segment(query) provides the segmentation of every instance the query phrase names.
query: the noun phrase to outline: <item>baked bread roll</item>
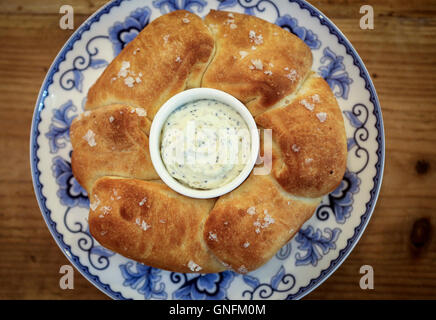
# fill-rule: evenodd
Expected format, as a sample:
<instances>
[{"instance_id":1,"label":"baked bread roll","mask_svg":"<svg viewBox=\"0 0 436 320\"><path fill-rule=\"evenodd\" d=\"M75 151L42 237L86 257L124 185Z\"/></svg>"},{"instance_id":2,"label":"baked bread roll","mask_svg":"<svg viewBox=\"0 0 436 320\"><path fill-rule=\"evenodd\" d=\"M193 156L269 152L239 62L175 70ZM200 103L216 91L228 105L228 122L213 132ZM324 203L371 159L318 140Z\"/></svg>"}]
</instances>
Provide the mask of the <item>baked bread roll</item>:
<instances>
[{"instance_id":1,"label":"baked bread roll","mask_svg":"<svg viewBox=\"0 0 436 320\"><path fill-rule=\"evenodd\" d=\"M267 261L286 243L292 238L306 220L309 219L320 202L321 198L304 199L296 197L286 192L271 175L256 175L252 174L240 187L228 194L221 196L209 214L204 230L204 238L208 247L219 260L223 262L230 268L240 273L245 273L261 266Z\"/></svg>"},{"instance_id":2,"label":"baked bread roll","mask_svg":"<svg viewBox=\"0 0 436 320\"><path fill-rule=\"evenodd\" d=\"M277 26L252 16L212 10L203 21L199 17L182 10L165 15L150 23L109 65L88 93L87 112L73 122L70 132L73 147L72 164L73 173L79 182L89 193L91 203L89 217L90 232L100 244L127 257L151 266L178 272L219 272L229 268L243 274L262 266L298 231L306 220L310 218L323 197L338 186L345 172L347 152L343 118L336 100L327 83L311 71L312 57L310 50L300 39ZM204 200L188 198L173 191L160 180L151 163L148 148L148 138L151 122L162 104L175 94L190 87L209 87L219 89L231 94L243 102L253 115L259 128L272 129L272 155L271 172L264 175L251 174L238 188L220 198ZM132 84L127 79L141 74L140 79Z\"/></svg>"},{"instance_id":3,"label":"baked bread roll","mask_svg":"<svg viewBox=\"0 0 436 320\"><path fill-rule=\"evenodd\" d=\"M94 183L98 178L109 175L114 176L129 177L147 180L160 179L152 164L148 147L148 135L151 123L145 116L145 110L117 104L86 112L74 120L70 129L70 137L73 147L72 160L72 168L75 178L90 195Z\"/></svg>"},{"instance_id":4,"label":"baked bread roll","mask_svg":"<svg viewBox=\"0 0 436 320\"><path fill-rule=\"evenodd\" d=\"M147 181L109 177L104 177L96 181L90 196L91 206L89 217L90 233L104 246L134 260L159 268L182 272L202 272L206 273L224 271L225 267L211 254L203 240L203 227L210 211L214 205L215 199L200 200L182 196L172 190L161 181Z\"/></svg>"},{"instance_id":5,"label":"baked bread roll","mask_svg":"<svg viewBox=\"0 0 436 320\"><path fill-rule=\"evenodd\" d=\"M304 83L296 94L282 105L255 117L255 121L260 127L272 129L273 141L273 154L272 171L275 178L285 190L297 196L314 198L323 196L335 189L345 173L347 153L345 129L342 115L339 106L328 85L324 79L312 73Z\"/></svg>"},{"instance_id":6,"label":"baked bread roll","mask_svg":"<svg viewBox=\"0 0 436 320\"><path fill-rule=\"evenodd\" d=\"M253 16L212 10L205 18L205 22L212 32L216 43L216 52L213 60L207 69L203 77L202 86L219 89L232 95L244 103L254 117L294 92L301 84L309 73L312 63L312 54L309 47L299 38L278 26Z\"/></svg>"}]
</instances>

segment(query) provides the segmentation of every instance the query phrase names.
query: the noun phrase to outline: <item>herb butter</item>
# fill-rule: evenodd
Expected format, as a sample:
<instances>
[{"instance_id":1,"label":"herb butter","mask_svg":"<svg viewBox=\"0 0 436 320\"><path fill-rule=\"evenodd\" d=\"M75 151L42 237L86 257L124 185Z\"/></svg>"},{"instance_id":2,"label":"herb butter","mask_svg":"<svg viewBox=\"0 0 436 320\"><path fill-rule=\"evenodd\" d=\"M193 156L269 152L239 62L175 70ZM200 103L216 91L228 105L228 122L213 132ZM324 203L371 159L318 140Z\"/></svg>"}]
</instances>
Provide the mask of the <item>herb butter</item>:
<instances>
[{"instance_id":1,"label":"herb butter","mask_svg":"<svg viewBox=\"0 0 436 320\"><path fill-rule=\"evenodd\" d=\"M251 138L247 124L240 114L230 106L216 100L200 99L183 105L172 112L167 119L162 129L160 150L162 159L167 170L171 176L187 186L198 189L213 189L218 188L230 182L237 177L246 165L250 157Z\"/></svg>"}]
</instances>

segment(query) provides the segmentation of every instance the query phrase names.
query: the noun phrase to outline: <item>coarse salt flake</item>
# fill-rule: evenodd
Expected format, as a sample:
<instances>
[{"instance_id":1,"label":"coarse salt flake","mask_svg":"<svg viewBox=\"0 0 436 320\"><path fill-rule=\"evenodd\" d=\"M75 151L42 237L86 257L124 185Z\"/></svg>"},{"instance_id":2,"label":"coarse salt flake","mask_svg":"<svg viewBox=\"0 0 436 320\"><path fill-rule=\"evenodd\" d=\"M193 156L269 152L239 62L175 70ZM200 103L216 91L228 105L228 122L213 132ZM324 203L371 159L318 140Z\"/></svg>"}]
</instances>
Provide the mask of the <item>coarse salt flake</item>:
<instances>
[{"instance_id":1,"label":"coarse salt flake","mask_svg":"<svg viewBox=\"0 0 436 320\"><path fill-rule=\"evenodd\" d=\"M264 223L260 226L263 228L265 228L274 223L275 221L270 215L266 213L266 214L264 218Z\"/></svg>"},{"instance_id":2,"label":"coarse salt flake","mask_svg":"<svg viewBox=\"0 0 436 320\"><path fill-rule=\"evenodd\" d=\"M111 200L115 200L114 199L113 197L114 195L116 200L122 199L121 198L120 194L119 196L117 191L114 187L113 191L113 195L112 197L111 195Z\"/></svg>"},{"instance_id":3,"label":"coarse salt flake","mask_svg":"<svg viewBox=\"0 0 436 320\"><path fill-rule=\"evenodd\" d=\"M248 54L246 51L239 51L239 53L241 57L241 59L245 58Z\"/></svg>"},{"instance_id":4,"label":"coarse salt flake","mask_svg":"<svg viewBox=\"0 0 436 320\"><path fill-rule=\"evenodd\" d=\"M238 268L238 272L244 274L248 272L247 268L243 265Z\"/></svg>"},{"instance_id":5,"label":"coarse salt flake","mask_svg":"<svg viewBox=\"0 0 436 320\"><path fill-rule=\"evenodd\" d=\"M146 202L147 201L147 197L145 197L139 202L139 206L143 206Z\"/></svg>"},{"instance_id":6,"label":"coarse salt flake","mask_svg":"<svg viewBox=\"0 0 436 320\"><path fill-rule=\"evenodd\" d=\"M250 41L254 41L255 44L258 45L263 43L263 36L261 35L256 35L256 32L252 30L251 31L250 29L249 34Z\"/></svg>"},{"instance_id":7,"label":"coarse salt flake","mask_svg":"<svg viewBox=\"0 0 436 320\"><path fill-rule=\"evenodd\" d=\"M252 59L251 62L256 69L259 70L263 70L263 64L261 60L259 59Z\"/></svg>"},{"instance_id":8,"label":"coarse salt flake","mask_svg":"<svg viewBox=\"0 0 436 320\"><path fill-rule=\"evenodd\" d=\"M303 99L300 101L300 105L301 104L309 110L312 111L314 110L314 105L310 103L305 99Z\"/></svg>"},{"instance_id":9,"label":"coarse salt flake","mask_svg":"<svg viewBox=\"0 0 436 320\"><path fill-rule=\"evenodd\" d=\"M96 194L95 194L93 198L94 198L94 202L93 200L90 204L90 209L93 211L95 211L99 205L100 204L100 200Z\"/></svg>"},{"instance_id":10,"label":"coarse salt flake","mask_svg":"<svg viewBox=\"0 0 436 320\"><path fill-rule=\"evenodd\" d=\"M324 112L319 112L321 113L317 113L316 115L319 120L321 123L326 121L327 117L327 114Z\"/></svg>"},{"instance_id":11,"label":"coarse salt flake","mask_svg":"<svg viewBox=\"0 0 436 320\"><path fill-rule=\"evenodd\" d=\"M291 146L293 152L299 152L300 148L300 147L295 144L293 144L292 147Z\"/></svg>"},{"instance_id":12,"label":"coarse salt flake","mask_svg":"<svg viewBox=\"0 0 436 320\"><path fill-rule=\"evenodd\" d=\"M247 213L250 215L254 215L256 213L256 209L253 205L251 208L250 206L247 210Z\"/></svg>"},{"instance_id":13,"label":"coarse salt flake","mask_svg":"<svg viewBox=\"0 0 436 320\"><path fill-rule=\"evenodd\" d=\"M109 122L112 123L114 121L114 117L112 116L109 117Z\"/></svg>"},{"instance_id":14,"label":"coarse salt flake","mask_svg":"<svg viewBox=\"0 0 436 320\"><path fill-rule=\"evenodd\" d=\"M187 24L188 23L191 21L187 18L183 18L182 21Z\"/></svg>"},{"instance_id":15,"label":"coarse salt flake","mask_svg":"<svg viewBox=\"0 0 436 320\"><path fill-rule=\"evenodd\" d=\"M125 86L126 84L129 87L133 87L135 82L134 78L130 76L124 79Z\"/></svg>"},{"instance_id":16,"label":"coarse salt flake","mask_svg":"<svg viewBox=\"0 0 436 320\"><path fill-rule=\"evenodd\" d=\"M94 147L96 144L95 137L95 133L90 129L89 129L83 138L84 139L88 142L89 146Z\"/></svg>"},{"instance_id":17,"label":"coarse salt flake","mask_svg":"<svg viewBox=\"0 0 436 320\"><path fill-rule=\"evenodd\" d=\"M214 241L218 241L218 239L217 235L211 232L209 232L209 239Z\"/></svg>"},{"instance_id":18,"label":"coarse salt flake","mask_svg":"<svg viewBox=\"0 0 436 320\"><path fill-rule=\"evenodd\" d=\"M248 248L250 245L250 244L248 241L244 243L243 246L244 248Z\"/></svg>"},{"instance_id":19,"label":"coarse salt flake","mask_svg":"<svg viewBox=\"0 0 436 320\"><path fill-rule=\"evenodd\" d=\"M104 207L101 207L100 211L104 214L102 215L106 215L111 212L112 208L109 206L103 206Z\"/></svg>"},{"instance_id":20,"label":"coarse salt flake","mask_svg":"<svg viewBox=\"0 0 436 320\"><path fill-rule=\"evenodd\" d=\"M147 114L146 110L142 108L135 108L135 111L137 115L141 117L145 117Z\"/></svg>"},{"instance_id":21,"label":"coarse salt flake","mask_svg":"<svg viewBox=\"0 0 436 320\"><path fill-rule=\"evenodd\" d=\"M137 219L136 217L136 221L135 221L137 225L139 225L141 229L145 231L151 227L151 226L146 223L146 221L142 220L138 217Z\"/></svg>"},{"instance_id":22,"label":"coarse salt flake","mask_svg":"<svg viewBox=\"0 0 436 320\"><path fill-rule=\"evenodd\" d=\"M201 267L197 264L191 260L188 263L188 267L191 271L196 272L200 272L198 271L202 270L202 267Z\"/></svg>"},{"instance_id":23,"label":"coarse salt flake","mask_svg":"<svg viewBox=\"0 0 436 320\"><path fill-rule=\"evenodd\" d=\"M297 75L298 77L296 70L291 70L286 76L287 78L293 82L297 80Z\"/></svg>"},{"instance_id":24,"label":"coarse salt flake","mask_svg":"<svg viewBox=\"0 0 436 320\"><path fill-rule=\"evenodd\" d=\"M320 96L318 94L314 94L312 97L312 101L314 102L318 102L316 103L320 102Z\"/></svg>"}]
</instances>

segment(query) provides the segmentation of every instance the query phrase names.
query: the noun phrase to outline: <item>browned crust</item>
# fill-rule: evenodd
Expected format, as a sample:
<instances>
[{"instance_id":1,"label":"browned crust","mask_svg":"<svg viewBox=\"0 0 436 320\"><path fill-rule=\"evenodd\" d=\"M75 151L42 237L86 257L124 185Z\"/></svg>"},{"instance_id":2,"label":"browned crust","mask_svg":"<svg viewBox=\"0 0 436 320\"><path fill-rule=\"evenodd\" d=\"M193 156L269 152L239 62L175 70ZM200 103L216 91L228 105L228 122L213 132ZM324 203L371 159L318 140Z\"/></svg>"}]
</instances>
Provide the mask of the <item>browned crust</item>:
<instances>
[{"instance_id":1,"label":"browned crust","mask_svg":"<svg viewBox=\"0 0 436 320\"><path fill-rule=\"evenodd\" d=\"M203 200L196 200L179 195L160 182L104 177L96 181L90 197L91 207L89 217L90 232L100 244L127 257L154 267L179 272L193 272L189 267L189 261L193 261L201 267L200 273L221 272L226 268L211 255L202 238L202 231L205 219L215 203L215 199Z\"/></svg>"},{"instance_id":2,"label":"browned crust","mask_svg":"<svg viewBox=\"0 0 436 320\"><path fill-rule=\"evenodd\" d=\"M134 41L130 42L122 51L108 66L89 91L86 106L88 110L115 103L120 103L143 108L147 111L148 116L151 120L161 105L172 96L188 87L199 87L201 78L214 50L214 41L208 29L199 17L187 11L180 10L159 17L142 30ZM128 62L134 79L142 72L141 82L129 87L124 83L126 77L118 76L124 62Z\"/></svg>"},{"instance_id":3,"label":"browned crust","mask_svg":"<svg viewBox=\"0 0 436 320\"><path fill-rule=\"evenodd\" d=\"M222 261L228 264L236 271L242 273L258 268L266 262L287 242L292 238L306 220L310 218L321 199L315 199L308 201L302 201L285 192L270 175L262 176L252 174L240 187L232 192L221 197L209 215L204 230L204 238L211 251ZM210 234L217 235L215 240ZM255 213L251 212L254 208Z\"/></svg>"},{"instance_id":4,"label":"browned crust","mask_svg":"<svg viewBox=\"0 0 436 320\"><path fill-rule=\"evenodd\" d=\"M231 94L246 104L252 114L256 115L266 110L283 98L296 90L308 73L312 64L312 55L310 49L300 39L289 32L275 25L256 17L234 13L230 17L228 12L212 10L205 18L205 22L212 31L216 41L216 53L203 78L202 86L216 88ZM262 70L250 68L252 60L260 60L262 64ZM257 37L262 36L262 40L256 44L255 39L249 37L252 30ZM293 69L295 73L295 81L288 78ZM248 53L245 57L241 57L241 52ZM252 50L253 45L256 49Z\"/></svg>"},{"instance_id":5,"label":"browned crust","mask_svg":"<svg viewBox=\"0 0 436 320\"><path fill-rule=\"evenodd\" d=\"M150 180L159 178L152 165L149 150L147 133L151 123L146 117L138 115L135 108L123 105L110 105L105 108L101 108L83 114L78 118L74 119L70 129L70 137L73 148L72 159L71 159L73 174L81 185L90 193L95 180L100 177L107 175L119 176ZM90 129L95 135L96 146L91 146L84 137Z\"/></svg>"},{"instance_id":6,"label":"browned crust","mask_svg":"<svg viewBox=\"0 0 436 320\"><path fill-rule=\"evenodd\" d=\"M346 138L343 118L336 100L325 80L313 74L303 85L295 98L283 107L273 109L255 117L257 124L264 128L272 129L273 139L273 175L285 190L295 195L310 198L322 196L334 190L342 179L346 168L347 151ZM316 115L320 113L326 113L328 118L322 123ZM304 100L314 106L313 111L308 110L303 104ZM319 95L319 102L313 102L313 95Z\"/></svg>"}]
</instances>

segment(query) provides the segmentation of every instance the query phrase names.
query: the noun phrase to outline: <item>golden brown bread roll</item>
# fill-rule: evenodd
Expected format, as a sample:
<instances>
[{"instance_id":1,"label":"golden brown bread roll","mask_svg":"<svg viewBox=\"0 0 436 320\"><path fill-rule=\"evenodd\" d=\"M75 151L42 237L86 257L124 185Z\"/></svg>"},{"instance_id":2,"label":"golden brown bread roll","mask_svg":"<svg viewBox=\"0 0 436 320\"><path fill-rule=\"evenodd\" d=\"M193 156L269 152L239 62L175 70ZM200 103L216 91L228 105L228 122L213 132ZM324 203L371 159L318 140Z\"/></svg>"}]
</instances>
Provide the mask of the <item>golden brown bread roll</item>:
<instances>
[{"instance_id":1,"label":"golden brown bread roll","mask_svg":"<svg viewBox=\"0 0 436 320\"><path fill-rule=\"evenodd\" d=\"M204 229L204 238L208 246L218 259L228 265L237 272L242 273L258 268L271 258L284 244L290 240L303 224L313 213L322 198L308 199L297 198L284 191L271 175L256 175L252 174L240 187L228 194L221 196L210 213Z\"/></svg>"},{"instance_id":2,"label":"golden brown bread roll","mask_svg":"<svg viewBox=\"0 0 436 320\"><path fill-rule=\"evenodd\" d=\"M73 146L72 161L72 169L78 182L90 193L94 183L98 178L106 175L128 177L149 180L159 178L151 162L148 146L148 134L150 127L150 121L144 115L144 110L122 105L112 105L86 112L74 120L70 129L70 138Z\"/></svg>"},{"instance_id":3,"label":"golden brown bread roll","mask_svg":"<svg viewBox=\"0 0 436 320\"><path fill-rule=\"evenodd\" d=\"M215 203L215 199L200 200L182 196L172 190L163 183L158 181L147 181L109 177L104 177L96 181L90 196L91 206L89 217L90 232L102 245L132 259L160 268L181 272L217 272L225 270L224 266L210 253L203 240L203 228L209 212Z\"/></svg>"},{"instance_id":4,"label":"golden brown bread roll","mask_svg":"<svg viewBox=\"0 0 436 320\"><path fill-rule=\"evenodd\" d=\"M200 81L205 69L213 55L214 47L214 41L208 29L199 17L187 11L174 11L174 12L161 16L152 22L131 42L121 52L104 71L89 91L85 108L89 110L111 104L120 103L145 109L151 120L162 104L172 96L188 88L200 86Z\"/></svg>"},{"instance_id":5,"label":"golden brown bread roll","mask_svg":"<svg viewBox=\"0 0 436 320\"><path fill-rule=\"evenodd\" d=\"M336 100L327 83L310 71L312 56L309 48L298 38L277 26L252 16L211 10L203 22L200 18L185 11L176 11L155 20L138 35L107 68L89 91L87 107L93 111L75 120L71 128L71 139L73 147L72 166L74 175L90 194L91 206L89 216L90 232L102 245L127 257L154 267L180 272L219 272L227 267L241 273L256 269L268 261L300 228L311 216L324 195L332 191L340 182L345 171L347 151L343 118ZM246 104L260 128L272 129L272 172L262 176L253 174L235 190L217 199L201 200L185 197L173 191L160 181L151 163L148 148L148 134L153 116L164 102L173 95L187 88L200 86L216 88L230 93ZM126 77L143 74L142 78L130 87L125 84ZM180 55L180 61L174 61Z\"/></svg>"},{"instance_id":6,"label":"golden brown bread roll","mask_svg":"<svg viewBox=\"0 0 436 320\"><path fill-rule=\"evenodd\" d=\"M302 40L278 26L252 16L213 10L205 17L205 22L211 30L216 41L216 51L215 56L203 77L202 86L219 89L234 96L244 103L254 116L266 110L285 97L293 93L304 80L309 72L312 64L312 55L310 49Z\"/></svg>"},{"instance_id":7,"label":"golden brown bread roll","mask_svg":"<svg viewBox=\"0 0 436 320\"><path fill-rule=\"evenodd\" d=\"M340 182L345 172L347 153L346 138L343 118L337 102L325 80L313 73L304 83L296 95L282 106L268 111L254 118L260 127L272 129L273 141L273 175L285 190L295 195L305 197L320 197L334 190Z\"/></svg>"}]
</instances>

